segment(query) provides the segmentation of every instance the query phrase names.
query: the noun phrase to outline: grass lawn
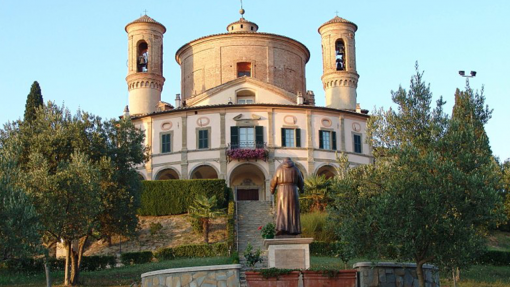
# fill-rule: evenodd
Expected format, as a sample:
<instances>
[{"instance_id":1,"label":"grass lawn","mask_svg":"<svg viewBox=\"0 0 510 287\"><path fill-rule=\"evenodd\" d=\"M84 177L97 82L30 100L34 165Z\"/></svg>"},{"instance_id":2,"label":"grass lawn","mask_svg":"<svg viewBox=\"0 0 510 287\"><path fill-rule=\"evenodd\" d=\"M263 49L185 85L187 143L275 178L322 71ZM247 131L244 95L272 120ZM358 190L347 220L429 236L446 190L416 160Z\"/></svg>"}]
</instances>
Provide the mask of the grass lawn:
<instances>
[{"instance_id":1,"label":"grass lawn","mask_svg":"<svg viewBox=\"0 0 510 287\"><path fill-rule=\"evenodd\" d=\"M510 287L510 266L473 265L468 271L461 271L461 281L456 285L460 287ZM339 258L329 257L317 257L311 256L311 268L319 268L323 267L344 269L344 264ZM451 279L451 274L440 274L441 284L442 287L449 287L453 286ZM354 259L348 262L347 267L351 269L354 263L364 261L371 261L364 259Z\"/></svg>"},{"instance_id":2,"label":"grass lawn","mask_svg":"<svg viewBox=\"0 0 510 287\"><path fill-rule=\"evenodd\" d=\"M129 266L93 272L82 272L80 275L81 286L129 286L134 282L140 282L142 273L158 270L172 268L200 266L231 264L231 258L227 257L216 257L212 258L180 259L160 262ZM45 277L44 272L29 275L25 274L13 274L0 271L0 286L45 286ZM53 272L52 275L54 286L59 286L63 284L64 272Z\"/></svg>"}]
</instances>

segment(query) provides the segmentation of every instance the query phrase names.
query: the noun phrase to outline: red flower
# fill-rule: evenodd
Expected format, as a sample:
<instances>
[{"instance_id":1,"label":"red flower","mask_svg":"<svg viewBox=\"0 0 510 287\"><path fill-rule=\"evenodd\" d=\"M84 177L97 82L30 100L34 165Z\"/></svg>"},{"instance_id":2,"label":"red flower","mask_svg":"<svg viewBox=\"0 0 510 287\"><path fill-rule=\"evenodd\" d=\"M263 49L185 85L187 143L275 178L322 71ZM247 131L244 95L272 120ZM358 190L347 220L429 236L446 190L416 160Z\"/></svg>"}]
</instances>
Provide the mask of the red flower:
<instances>
[{"instance_id":1,"label":"red flower","mask_svg":"<svg viewBox=\"0 0 510 287\"><path fill-rule=\"evenodd\" d=\"M261 230L262 228L262 226L260 226L259 225L258 230Z\"/></svg>"}]
</instances>

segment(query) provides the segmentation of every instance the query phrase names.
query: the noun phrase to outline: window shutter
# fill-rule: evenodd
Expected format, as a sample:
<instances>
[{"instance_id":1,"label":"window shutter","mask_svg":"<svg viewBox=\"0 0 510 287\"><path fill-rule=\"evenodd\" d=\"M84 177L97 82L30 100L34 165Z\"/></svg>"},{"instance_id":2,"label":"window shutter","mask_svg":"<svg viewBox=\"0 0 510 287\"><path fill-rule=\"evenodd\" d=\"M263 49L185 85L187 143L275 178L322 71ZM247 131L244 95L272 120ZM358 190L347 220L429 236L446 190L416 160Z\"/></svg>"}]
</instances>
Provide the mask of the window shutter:
<instances>
[{"instance_id":1,"label":"window shutter","mask_svg":"<svg viewBox=\"0 0 510 287\"><path fill-rule=\"evenodd\" d=\"M286 147L286 129L282 128L281 131L282 144L281 145L282 147Z\"/></svg>"},{"instance_id":2,"label":"window shutter","mask_svg":"<svg viewBox=\"0 0 510 287\"><path fill-rule=\"evenodd\" d=\"M232 126L231 129L231 147L234 148L238 148L239 146L239 128L236 126Z\"/></svg>"},{"instance_id":3,"label":"window shutter","mask_svg":"<svg viewBox=\"0 0 510 287\"><path fill-rule=\"evenodd\" d=\"M255 129L255 133L256 147L259 148L263 148L264 144L263 126L256 126Z\"/></svg>"},{"instance_id":4,"label":"window shutter","mask_svg":"<svg viewBox=\"0 0 510 287\"><path fill-rule=\"evenodd\" d=\"M322 149L324 148L323 137L323 131L321 130L319 130L319 148Z\"/></svg>"},{"instance_id":5,"label":"window shutter","mask_svg":"<svg viewBox=\"0 0 510 287\"><path fill-rule=\"evenodd\" d=\"M296 147L301 147L301 129L297 128L295 131Z\"/></svg>"},{"instance_id":6,"label":"window shutter","mask_svg":"<svg viewBox=\"0 0 510 287\"><path fill-rule=\"evenodd\" d=\"M332 138L332 148L333 150L337 150L336 132L332 131L334 132L331 132Z\"/></svg>"}]
</instances>

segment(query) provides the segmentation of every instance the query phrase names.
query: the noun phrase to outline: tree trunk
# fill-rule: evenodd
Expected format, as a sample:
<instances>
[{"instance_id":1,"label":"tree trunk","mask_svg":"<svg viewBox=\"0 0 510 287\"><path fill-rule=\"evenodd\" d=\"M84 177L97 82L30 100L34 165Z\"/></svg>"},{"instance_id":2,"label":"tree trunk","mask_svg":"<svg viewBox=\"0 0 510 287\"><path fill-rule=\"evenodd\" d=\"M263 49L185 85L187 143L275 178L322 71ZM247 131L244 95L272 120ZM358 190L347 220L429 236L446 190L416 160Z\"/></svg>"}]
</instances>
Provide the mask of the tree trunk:
<instances>
[{"instance_id":1,"label":"tree trunk","mask_svg":"<svg viewBox=\"0 0 510 287\"><path fill-rule=\"evenodd\" d=\"M46 287L51 287L52 285L51 279L50 268L48 261L48 254L46 253L44 260L44 264L46 280Z\"/></svg>"},{"instance_id":2,"label":"tree trunk","mask_svg":"<svg viewBox=\"0 0 510 287\"><path fill-rule=\"evenodd\" d=\"M70 242L68 241L64 241L64 247L66 251L65 266L65 273L64 284L65 286L69 286L69 270L71 250L72 247Z\"/></svg>"},{"instance_id":3,"label":"tree trunk","mask_svg":"<svg viewBox=\"0 0 510 287\"><path fill-rule=\"evenodd\" d=\"M204 240L208 245L209 241L209 219L207 218L202 218L202 224L204 236Z\"/></svg>"},{"instance_id":4,"label":"tree trunk","mask_svg":"<svg viewBox=\"0 0 510 287\"><path fill-rule=\"evenodd\" d=\"M419 286L421 287L425 287L425 278L423 272L423 266L424 262L418 262L416 267L416 271L418 278Z\"/></svg>"},{"instance_id":5,"label":"tree trunk","mask_svg":"<svg viewBox=\"0 0 510 287\"><path fill-rule=\"evenodd\" d=\"M71 285L78 285L79 283L80 268L82 256L84 251L84 247L87 241L88 237L89 236L85 236L81 238L80 237L78 247L78 251L72 251L72 255L71 259L72 263L71 275L71 279L70 281Z\"/></svg>"}]
</instances>

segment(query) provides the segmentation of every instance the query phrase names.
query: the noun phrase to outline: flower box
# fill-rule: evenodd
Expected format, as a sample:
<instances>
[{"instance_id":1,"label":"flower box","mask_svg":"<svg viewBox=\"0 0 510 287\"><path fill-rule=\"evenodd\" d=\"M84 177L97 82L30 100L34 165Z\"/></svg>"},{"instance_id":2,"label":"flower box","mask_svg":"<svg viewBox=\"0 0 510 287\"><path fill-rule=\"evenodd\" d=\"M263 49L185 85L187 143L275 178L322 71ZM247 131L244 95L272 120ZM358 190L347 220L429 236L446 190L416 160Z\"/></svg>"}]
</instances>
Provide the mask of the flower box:
<instances>
[{"instance_id":1,"label":"flower box","mask_svg":"<svg viewBox=\"0 0 510 287\"><path fill-rule=\"evenodd\" d=\"M356 279L357 271L353 269L351 270L343 270L335 271L330 274L331 271L303 271L303 277L304 287L356 287Z\"/></svg>"},{"instance_id":2,"label":"flower box","mask_svg":"<svg viewBox=\"0 0 510 287\"><path fill-rule=\"evenodd\" d=\"M233 160L262 160L266 161L269 153L266 149L261 148L249 149L244 148L240 148L238 149L230 149L226 151L226 155L229 162Z\"/></svg>"},{"instance_id":3,"label":"flower box","mask_svg":"<svg viewBox=\"0 0 510 287\"><path fill-rule=\"evenodd\" d=\"M247 286L250 287L298 287L299 278L300 272L298 271L293 271L287 274L281 274L276 277L264 278L260 272L250 271L245 271L246 276Z\"/></svg>"}]
</instances>

